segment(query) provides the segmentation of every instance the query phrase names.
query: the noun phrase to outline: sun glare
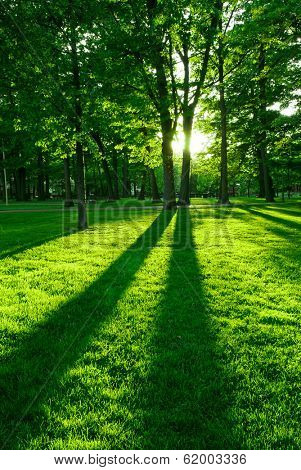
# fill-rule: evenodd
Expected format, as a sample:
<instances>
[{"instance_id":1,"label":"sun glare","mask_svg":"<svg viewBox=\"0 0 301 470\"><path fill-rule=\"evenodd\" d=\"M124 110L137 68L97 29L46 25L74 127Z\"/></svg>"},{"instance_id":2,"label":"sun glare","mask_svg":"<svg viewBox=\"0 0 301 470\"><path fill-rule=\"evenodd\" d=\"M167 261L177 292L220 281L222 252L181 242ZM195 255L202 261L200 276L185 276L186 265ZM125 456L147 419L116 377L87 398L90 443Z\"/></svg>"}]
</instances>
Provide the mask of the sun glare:
<instances>
[{"instance_id":1,"label":"sun glare","mask_svg":"<svg viewBox=\"0 0 301 470\"><path fill-rule=\"evenodd\" d=\"M205 152L209 145L211 141L211 135L204 134L199 131L195 130L192 134L191 143L191 155L193 159L201 152ZM184 137L183 132L179 132L176 136L173 142L173 148L175 155L181 155L183 150L184 144Z\"/></svg>"}]
</instances>

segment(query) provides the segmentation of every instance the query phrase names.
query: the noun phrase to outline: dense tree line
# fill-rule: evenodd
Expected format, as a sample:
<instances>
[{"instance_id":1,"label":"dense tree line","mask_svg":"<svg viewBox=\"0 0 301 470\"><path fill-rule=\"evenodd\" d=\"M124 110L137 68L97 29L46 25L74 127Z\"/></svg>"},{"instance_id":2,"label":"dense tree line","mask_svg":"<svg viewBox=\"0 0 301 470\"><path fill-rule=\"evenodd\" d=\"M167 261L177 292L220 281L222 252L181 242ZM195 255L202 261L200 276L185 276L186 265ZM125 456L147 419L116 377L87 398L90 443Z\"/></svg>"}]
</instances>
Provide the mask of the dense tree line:
<instances>
[{"instance_id":1,"label":"dense tree line","mask_svg":"<svg viewBox=\"0 0 301 470\"><path fill-rule=\"evenodd\" d=\"M229 204L229 194L235 195L239 186L244 193L254 192L272 202L276 192L285 193L295 187L300 189L300 6L293 0L248 0L122 0L66 0L38 1L2 0L1 7L0 135L2 150L2 168L1 191L5 197L5 185L9 185L10 195L20 201L33 198L44 199L64 196L67 208L77 201L80 228L87 227L86 206L87 199L105 198L111 200L133 195L142 199L148 196L157 202L162 196L166 210L178 204L189 205L191 194L205 194L217 196L221 204ZM212 136L209 147L191 163L191 138L195 128ZM173 141L180 130L185 134L181 163L173 154ZM282 108L293 110L285 115Z\"/></svg>"}]
</instances>

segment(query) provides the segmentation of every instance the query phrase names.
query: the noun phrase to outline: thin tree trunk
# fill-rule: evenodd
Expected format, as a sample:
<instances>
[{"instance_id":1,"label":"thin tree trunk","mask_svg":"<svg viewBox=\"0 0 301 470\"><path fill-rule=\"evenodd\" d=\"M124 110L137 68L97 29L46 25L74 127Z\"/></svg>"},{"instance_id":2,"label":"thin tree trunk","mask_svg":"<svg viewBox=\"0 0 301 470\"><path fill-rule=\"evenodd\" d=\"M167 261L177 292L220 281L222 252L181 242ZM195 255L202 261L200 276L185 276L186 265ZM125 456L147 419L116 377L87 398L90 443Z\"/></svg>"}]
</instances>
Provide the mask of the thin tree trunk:
<instances>
[{"instance_id":1,"label":"thin tree trunk","mask_svg":"<svg viewBox=\"0 0 301 470\"><path fill-rule=\"evenodd\" d=\"M14 197L14 177L12 173L9 176L10 186L9 184L10 188L10 199L13 199Z\"/></svg>"},{"instance_id":2,"label":"thin tree trunk","mask_svg":"<svg viewBox=\"0 0 301 470\"><path fill-rule=\"evenodd\" d=\"M80 230L84 229L88 227L86 207L86 193L85 170L84 161L83 148L81 143L78 139L76 142L76 159L77 181L77 191L78 213L78 227Z\"/></svg>"},{"instance_id":3,"label":"thin tree trunk","mask_svg":"<svg viewBox=\"0 0 301 470\"><path fill-rule=\"evenodd\" d=\"M172 148L173 134L170 122L161 124L163 138L162 145L163 169L164 191L164 209L171 209L176 206L176 199L174 179L173 158L173 150ZM167 129L163 131L164 128Z\"/></svg>"},{"instance_id":4,"label":"thin tree trunk","mask_svg":"<svg viewBox=\"0 0 301 470\"><path fill-rule=\"evenodd\" d=\"M46 171L45 178L45 198L48 199L50 198L50 180L48 171Z\"/></svg>"},{"instance_id":5,"label":"thin tree trunk","mask_svg":"<svg viewBox=\"0 0 301 470\"><path fill-rule=\"evenodd\" d=\"M97 169L99 182L100 188L100 197L104 197L105 195L105 193L102 179L101 168L99 163L97 163Z\"/></svg>"},{"instance_id":6,"label":"thin tree trunk","mask_svg":"<svg viewBox=\"0 0 301 470\"><path fill-rule=\"evenodd\" d=\"M190 75L188 42L189 40L187 36L186 36L183 42L183 50L182 59L184 67L184 91L183 114L183 124L184 142L181 177L180 194L178 203L182 205L190 205L190 178L191 156L191 149L190 149L194 112L194 107L189 104L189 97Z\"/></svg>"},{"instance_id":7,"label":"thin tree trunk","mask_svg":"<svg viewBox=\"0 0 301 470\"><path fill-rule=\"evenodd\" d=\"M94 197L95 199L99 198L99 191L97 177L97 168L95 160L93 163L93 180L94 188L93 186Z\"/></svg>"},{"instance_id":8,"label":"thin tree trunk","mask_svg":"<svg viewBox=\"0 0 301 470\"><path fill-rule=\"evenodd\" d=\"M78 228L81 230L87 228L88 224L86 206L86 191L85 168L84 156L82 143L79 136L82 130L82 109L80 95L81 91L80 78L80 74L78 58L76 34L76 30L73 21L71 32L71 42L70 44L71 48L72 70L73 84L75 95L74 109L75 115L76 147L76 164L77 186L78 219ZM73 15L73 9L72 0L69 0L72 17Z\"/></svg>"},{"instance_id":9,"label":"thin tree trunk","mask_svg":"<svg viewBox=\"0 0 301 470\"><path fill-rule=\"evenodd\" d=\"M191 169L191 138L193 126L193 122L196 108L200 97L202 88L204 84L207 72L210 55L210 51L217 24L218 15L214 12L211 19L211 31L206 41L202 64L200 70L199 82L195 91L192 101L190 103L190 69L189 44L191 39L189 31L186 31L182 43L183 50L181 54L181 58L184 68L184 78L183 109L183 122L184 142L182 166L180 191L179 204L184 205L190 205L190 191Z\"/></svg>"},{"instance_id":10,"label":"thin tree trunk","mask_svg":"<svg viewBox=\"0 0 301 470\"><path fill-rule=\"evenodd\" d=\"M113 176L113 183L114 193L114 197L116 200L120 199L119 192L119 184L118 165L118 157L116 152L114 150L112 158Z\"/></svg>"},{"instance_id":11,"label":"thin tree trunk","mask_svg":"<svg viewBox=\"0 0 301 470\"><path fill-rule=\"evenodd\" d=\"M172 144L174 136L173 120L172 119L169 107L169 95L167 81L164 64L164 59L162 54L161 47L157 46L157 50L155 52L154 63L156 71L156 75L159 103L159 109L162 138L162 150L163 170L164 192L164 209L171 209L176 206L176 199L174 178L173 157L173 151Z\"/></svg>"},{"instance_id":12,"label":"thin tree trunk","mask_svg":"<svg viewBox=\"0 0 301 470\"><path fill-rule=\"evenodd\" d=\"M30 180L31 179L27 178L27 183L26 194L26 198L27 200L31 200L31 193Z\"/></svg>"},{"instance_id":13,"label":"thin tree trunk","mask_svg":"<svg viewBox=\"0 0 301 470\"><path fill-rule=\"evenodd\" d=\"M122 197L126 198L130 196L130 187L128 173L128 158L126 154L123 159L122 170Z\"/></svg>"},{"instance_id":14,"label":"thin tree trunk","mask_svg":"<svg viewBox=\"0 0 301 470\"><path fill-rule=\"evenodd\" d=\"M221 154L220 177L220 190L219 203L226 205L230 203L229 199L228 182L228 158L227 135L227 112L225 96L224 77L224 51L223 40L222 36L219 37L218 56L218 64L219 86L219 101L220 113L221 135ZM222 23L223 3L224 1L220 1L219 4L220 9L219 30L221 36L222 34L223 27Z\"/></svg>"},{"instance_id":15,"label":"thin tree trunk","mask_svg":"<svg viewBox=\"0 0 301 470\"><path fill-rule=\"evenodd\" d=\"M134 197L137 197L137 186L136 179L136 175L135 173L133 180L133 187Z\"/></svg>"},{"instance_id":16,"label":"thin tree trunk","mask_svg":"<svg viewBox=\"0 0 301 470\"><path fill-rule=\"evenodd\" d=\"M101 161L107 185L108 196L108 200L110 201L114 201L115 199L114 191L112 181L111 175L108 163L106 159L102 157L102 161Z\"/></svg>"},{"instance_id":17,"label":"thin tree trunk","mask_svg":"<svg viewBox=\"0 0 301 470\"><path fill-rule=\"evenodd\" d=\"M158 188L157 181L154 169L153 168L149 168L150 181L151 185L151 190L152 202L160 202L161 200Z\"/></svg>"},{"instance_id":18,"label":"thin tree trunk","mask_svg":"<svg viewBox=\"0 0 301 470\"><path fill-rule=\"evenodd\" d=\"M156 177L155 173L153 168L148 168L147 177L148 175L148 187L150 187L151 193L151 197L153 202L160 202L161 200L158 189ZM151 158L151 147L147 145L147 150ZM143 132L145 136L147 135L147 131L144 127Z\"/></svg>"},{"instance_id":19,"label":"thin tree trunk","mask_svg":"<svg viewBox=\"0 0 301 470\"><path fill-rule=\"evenodd\" d=\"M68 208L69 207L73 207L74 203L72 199L71 181L70 170L70 161L68 155L64 160L64 174L65 192L65 196L64 207Z\"/></svg>"},{"instance_id":20,"label":"thin tree trunk","mask_svg":"<svg viewBox=\"0 0 301 470\"><path fill-rule=\"evenodd\" d=\"M261 198L265 198L265 189L264 180L263 167L261 159L261 155L260 148L258 148L257 151L257 155L259 163L258 170L258 174L259 192L259 197Z\"/></svg>"},{"instance_id":21,"label":"thin tree trunk","mask_svg":"<svg viewBox=\"0 0 301 470\"><path fill-rule=\"evenodd\" d=\"M259 64L258 70L259 72L259 102L260 100L259 109L259 118L261 131L260 132L260 154L262 166L264 182L265 194L265 198L267 202L274 202L273 189L271 182L271 178L268 165L267 146L266 139L267 141L266 122L266 111L267 106L266 101L266 78L267 77L263 76L265 67L265 51L264 46L263 44L260 45Z\"/></svg>"},{"instance_id":22,"label":"thin tree trunk","mask_svg":"<svg viewBox=\"0 0 301 470\"><path fill-rule=\"evenodd\" d=\"M8 196L7 177L7 172L5 162L5 153L3 139L2 142L2 150L3 168L3 199L7 206L8 202Z\"/></svg>"},{"instance_id":23,"label":"thin tree trunk","mask_svg":"<svg viewBox=\"0 0 301 470\"><path fill-rule=\"evenodd\" d=\"M193 123L193 116L188 109L187 112L183 114L183 122L184 144L182 164L181 181L180 191L179 204L184 205L190 205L190 180L191 158L191 152L190 147L192 131Z\"/></svg>"},{"instance_id":24,"label":"thin tree trunk","mask_svg":"<svg viewBox=\"0 0 301 470\"><path fill-rule=\"evenodd\" d=\"M38 150L37 166L38 170L37 185L37 191L38 199L41 201L45 200L45 196L44 179L44 165L42 153L41 149Z\"/></svg>"},{"instance_id":25,"label":"thin tree trunk","mask_svg":"<svg viewBox=\"0 0 301 470\"><path fill-rule=\"evenodd\" d=\"M24 167L22 167L17 169L15 173L16 191L16 200L19 201L25 201L26 199L26 171Z\"/></svg>"},{"instance_id":26,"label":"thin tree trunk","mask_svg":"<svg viewBox=\"0 0 301 470\"><path fill-rule=\"evenodd\" d=\"M138 200L145 200L145 195L146 179L147 173L145 169L142 174L141 182L141 186L138 197Z\"/></svg>"},{"instance_id":27,"label":"thin tree trunk","mask_svg":"<svg viewBox=\"0 0 301 470\"><path fill-rule=\"evenodd\" d=\"M105 157L105 151L104 146L99 134L95 132L91 133L91 135L92 139L93 138L97 145L100 153L102 157L101 159L101 163L104 173L105 179L107 184L108 198L109 201L115 201L114 190L111 175L108 163Z\"/></svg>"}]
</instances>

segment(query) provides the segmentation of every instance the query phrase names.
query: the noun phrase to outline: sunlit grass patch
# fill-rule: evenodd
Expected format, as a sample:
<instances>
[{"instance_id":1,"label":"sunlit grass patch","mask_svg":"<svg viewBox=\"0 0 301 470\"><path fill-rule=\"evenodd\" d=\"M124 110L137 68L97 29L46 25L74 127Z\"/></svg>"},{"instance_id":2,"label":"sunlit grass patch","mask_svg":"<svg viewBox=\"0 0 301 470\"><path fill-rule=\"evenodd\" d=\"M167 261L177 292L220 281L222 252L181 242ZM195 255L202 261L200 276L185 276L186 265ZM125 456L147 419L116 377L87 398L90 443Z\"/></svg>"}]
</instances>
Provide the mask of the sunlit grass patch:
<instances>
[{"instance_id":1,"label":"sunlit grass patch","mask_svg":"<svg viewBox=\"0 0 301 470\"><path fill-rule=\"evenodd\" d=\"M183 209L170 213L157 211L130 213L113 212L108 216L98 217L87 231L62 235L59 214L1 214L5 256L1 261L1 356L1 442L7 448L106 448L171 448L186 449L221 448L300 448L300 268L300 214L298 205L282 206L267 205L259 207ZM16 244L8 233L17 227L19 232ZM31 234L31 248L26 247ZM36 229L31 232L30 220Z\"/></svg>"}]
</instances>

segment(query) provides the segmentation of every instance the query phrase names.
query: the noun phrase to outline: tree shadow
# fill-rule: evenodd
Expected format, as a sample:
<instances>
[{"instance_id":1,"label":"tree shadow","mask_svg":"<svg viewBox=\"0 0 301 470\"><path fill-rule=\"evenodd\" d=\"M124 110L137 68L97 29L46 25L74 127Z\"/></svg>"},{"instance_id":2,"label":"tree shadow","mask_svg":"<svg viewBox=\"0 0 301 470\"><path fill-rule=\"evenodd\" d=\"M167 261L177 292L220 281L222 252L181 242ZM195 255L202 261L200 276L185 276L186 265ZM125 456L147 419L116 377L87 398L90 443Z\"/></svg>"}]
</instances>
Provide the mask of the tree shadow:
<instances>
[{"instance_id":1,"label":"tree shadow","mask_svg":"<svg viewBox=\"0 0 301 470\"><path fill-rule=\"evenodd\" d=\"M23 213L16 215L14 214L12 220L5 226L5 230L13 234L4 243L1 239L0 248L0 260L10 258L22 253L28 250L39 247L47 243L55 240L62 239L67 243L69 236L78 232L77 221L77 212L64 210L59 220L55 220L53 217L57 218L57 215L47 214L47 220L41 219L41 214L30 214L31 218L28 220L28 214ZM107 210L104 214L99 215L96 210L89 215L89 224L90 230L109 221L124 220L125 214L121 212ZM16 236L11 228L15 228L18 224L22 226L22 230L18 231ZM130 215L126 214L126 218Z\"/></svg>"},{"instance_id":2,"label":"tree shadow","mask_svg":"<svg viewBox=\"0 0 301 470\"><path fill-rule=\"evenodd\" d=\"M226 376L222 364L222 353L219 349L216 338L217 328L213 321L202 283L203 276L197 258L192 231L192 219L199 216L198 212L193 213L188 209L178 209L173 242L173 250L171 255L167 285L151 347L153 360L149 374L145 383L137 383L137 396L135 401L141 404L143 419L143 427L140 431L140 449L219 449L238 448L238 444L235 440L233 430L228 411L231 403L230 376Z\"/></svg>"},{"instance_id":3,"label":"tree shadow","mask_svg":"<svg viewBox=\"0 0 301 470\"><path fill-rule=\"evenodd\" d=\"M259 211L252 208L243 208L250 213L256 215L254 216L259 216L269 221L279 224L283 225L285 228L292 229L296 229L300 230L301 228L301 223L282 218L271 214L267 214L266 212Z\"/></svg>"},{"instance_id":4,"label":"tree shadow","mask_svg":"<svg viewBox=\"0 0 301 470\"><path fill-rule=\"evenodd\" d=\"M209 218L222 219L231 219L229 218L237 219L241 219L244 215L243 211L243 207L237 206L222 206L218 205L213 207L210 206L206 207L200 207L202 208L190 206L189 210L192 214L197 213L201 214L203 219Z\"/></svg>"},{"instance_id":5,"label":"tree shadow","mask_svg":"<svg viewBox=\"0 0 301 470\"><path fill-rule=\"evenodd\" d=\"M44 244L62 237L66 237L77 231L77 226L72 219L71 214L65 211L64 216L64 220L60 217L58 222L54 224L54 218L57 219L57 214L47 214L47 221L41 219L41 214L26 214L22 213L18 214L8 214L10 220L4 224L4 230L8 232L10 236L4 243L2 238L0 246L0 260L3 259L9 258L22 253L27 250L38 247ZM12 226L14 229L20 225L22 229L15 231L10 229Z\"/></svg>"},{"instance_id":6,"label":"tree shadow","mask_svg":"<svg viewBox=\"0 0 301 470\"><path fill-rule=\"evenodd\" d=\"M0 379L1 403L0 412L1 422L0 427L1 447L11 449L26 448L30 440L34 438L41 430L41 418L43 414L42 408L45 401L52 394L63 375L83 353L96 330L113 314L114 307L133 279L148 254L157 243L174 215L173 211L162 211L145 232L94 282L81 294L73 298L56 311L50 313L42 324L33 329L23 340L22 344L5 361L1 368Z\"/></svg>"},{"instance_id":7,"label":"tree shadow","mask_svg":"<svg viewBox=\"0 0 301 470\"><path fill-rule=\"evenodd\" d=\"M278 206L275 207L275 206L268 207L269 212L270 211L279 213L285 215L296 217L301 217L301 213L300 208L301 210L301 205L293 204L295 205L290 205L289 207L285 208L281 206L281 208Z\"/></svg>"},{"instance_id":8,"label":"tree shadow","mask_svg":"<svg viewBox=\"0 0 301 470\"><path fill-rule=\"evenodd\" d=\"M63 234L61 233L48 238L47 236L39 238L37 240L29 242L26 242L19 246L19 247L6 252L0 255L0 260L2 260L13 257L26 251L43 245L46 243L53 241L59 238L65 237L70 235L69 233Z\"/></svg>"},{"instance_id":9,"label":"tree shadow","mask_svg":"<svg viewBox=\"0 0 301 470\"><path fill-rule=\"evenodd\" d=\"M266 230L280 239L282 243L269 243L268 250L268 257L267 261L276 267L280 274L281 274L286 278L296 279L296 273L300 272L301 251L299 238L301 234L301 223L286 219L264 212L258 211L251 208L245 208L245 211L251 216L256 217L260 217L268 222L270 222ZM296 231L299 231L299 236L296 236Z\"/></svg>"}]
</instances>

